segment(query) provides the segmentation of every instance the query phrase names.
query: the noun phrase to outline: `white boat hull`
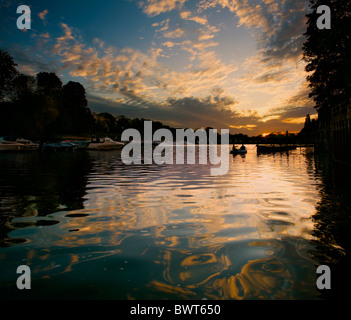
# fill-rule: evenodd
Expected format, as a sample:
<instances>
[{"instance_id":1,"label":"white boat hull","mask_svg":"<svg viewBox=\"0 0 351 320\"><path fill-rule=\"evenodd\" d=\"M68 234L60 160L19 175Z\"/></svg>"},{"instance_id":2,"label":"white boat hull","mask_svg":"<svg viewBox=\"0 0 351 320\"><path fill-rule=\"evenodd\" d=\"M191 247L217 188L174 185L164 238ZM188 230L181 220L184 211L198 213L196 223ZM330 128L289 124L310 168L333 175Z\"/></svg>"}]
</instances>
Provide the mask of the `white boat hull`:
<instances>
[{"instance_id":1,"label":"white boat hull","mask_svg":"<svg viewBox=\"0 0 351 320\"><path fill-rule=\"evenodd\" d=\"M113 139L107 138L103 138L101 139L95 139L99 141L95 142L95 141L90 143L87 148L89 150L114 150L121 149L124 145L124 143L112 140Z\"/></svg>"},{"instance_id":2,"label":"white boat hull","mask_svg":"<svg viewBox=\"0 0 351 320\"><path fill-rule=\"evenodd\" d=\"M38 149L39 148L39 144L33 143L32 141L24 139L17 139L16 142L22 145L20 150L33 151Z\"/></svg>"},{"instance_id":3,"label":"white boat hull","mask_svg":"<svg viewBox=\"0 0 351 320\"><path fill-rule=\"evenodd\" d=\"M21 148L22 146L18 144L0 144L0 151L17 151L22 150Z\"/></svg>"},{"instance_id":4,"label":"white boat hull","mask_svg":"<svg viewBox=\"0 0 351 320\"><path fill-rule=\"evenodd\" d=\"M0 151L26 151L37 150L39 146L39 145L32 142L32 141L24 139L18 139L15 141L9 141L0 139Z\"/></svg>"},{"instance_id":5,"label":"white boat hull","mask_svg":"<svg viewBox=\"0 0 351 320\"><path fill-rule=\"evenodd\" d=\"M86 148L89 150L113 150L120 149L125 145L123 144L106 144L92 143Z\"/></svg>"}]
</instances>

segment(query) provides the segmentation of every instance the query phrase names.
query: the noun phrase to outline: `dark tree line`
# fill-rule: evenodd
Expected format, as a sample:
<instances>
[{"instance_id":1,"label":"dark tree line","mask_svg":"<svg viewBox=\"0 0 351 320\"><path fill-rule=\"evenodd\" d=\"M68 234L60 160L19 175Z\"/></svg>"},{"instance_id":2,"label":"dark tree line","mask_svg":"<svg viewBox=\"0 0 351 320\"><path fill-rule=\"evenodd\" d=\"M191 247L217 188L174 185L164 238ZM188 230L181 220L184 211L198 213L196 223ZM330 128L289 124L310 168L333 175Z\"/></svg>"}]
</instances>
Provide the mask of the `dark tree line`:
<instances>
[{"instance_id":1,"label":"dark tree line","mask_svg":"<svg viewBox=\"0 0 351 320\"><path fill-rule=\"evenodd\" d=\"M85 88L78 82L69 81L65 86L55 73L41 72L34 76L22 74L17 70L17 65L7 52L0 50L0 136L13 135L39 140L46 140L59 137L100 135L101 136L109 136L118 140L125 129L134 128L143 134L145 119L130 119L124 116L115 116L109 113L93 113L89 108ZM157 121L152 122L153 131L163 128L173 129Z\"/></svg>"},{"instance_id":2,"label":"dark tree line","mask_svg":"<svg viewBox=\"0 0 351 320\"><path fill-rule=\"evenodd\" d=\"M95 125L94 128L94 134L97 135L104 135L104 134L113 138L119 140L121 136L123 131L127 129L132 128L137 129L143 136L144 130L144 121L152 121L152 128L153 132L161 128L166 128L170 130L175 132L176 129L170 127L161 123L162 122L141 118L137 118L131 119L121 115L115 117L111 113L103 112L104 113L94 114Z\"/></svg>"},{"instance_id":3,"label":"dark tree line","mask_svg":"<svg viewBox=\"0 0 351 320\"><path fill-rule=\"evenodd\" d=\"M334 107L344 103L350 103L351 91L351 1L331 0L310 0L311 13L307 14L307 30L305 34L306 40L303 47L304 55L304 60L307 62L306 71L310 73L307 79L311 90L310 97L313 97L320 121L329 122L331 111ZM318 29L316 21L322 15L317 13L317 8L322 5L328 5L331 11L331 29Z\"/></svg>"},{"instance_id":4,"label":"dark tree line","mask_svg":"<svg viewBox=\"0 0 351 320\"><path fill-rule=\"evenodd\" d=\"M94 118L88 106L85 89L80 83L71 81L64 85L55 73L41 72L34 76L25 75L17 71L15 63L10 55L3 51L0 51L1 62L0 69L1 76L0 83L0 135L15 135L38 139L43 139L57 135L64 134L78 134L92 132L94 125Z\"/></svg>"},{"instance_id":5,"label":"dark tree line","mask_svg":"<svg viewBox=\"0 0 351 320\"><path fill-rule=\"evenodd\" d=\"M137 129L143 136L145 118L138 118L130 119L122 115L116 116L106 112L95 114L89 109L85 89L80 83L71 81L64 85L58 76L54 73L41 72L34 76L25 75L18 72L16 64L8 53L0 50L1 65L0 76L0 136L12 135L39 140L45 140L62 137L76 136L82 136L86 137L91 135L106 136L119 140L123 131L129 128ZM153 132L161 128L168 128L175 135L176 129L165 125L158 121L152 121Z\"/></svg>"}]
</instances>

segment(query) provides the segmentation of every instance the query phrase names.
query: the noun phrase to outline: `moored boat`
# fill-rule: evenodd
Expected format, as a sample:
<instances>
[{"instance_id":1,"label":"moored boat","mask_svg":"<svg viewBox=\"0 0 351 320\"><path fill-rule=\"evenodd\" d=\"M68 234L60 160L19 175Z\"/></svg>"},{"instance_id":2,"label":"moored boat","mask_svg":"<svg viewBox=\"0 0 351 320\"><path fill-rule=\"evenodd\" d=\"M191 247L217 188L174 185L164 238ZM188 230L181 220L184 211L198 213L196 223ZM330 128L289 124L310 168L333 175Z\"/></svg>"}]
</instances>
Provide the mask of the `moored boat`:
<instances>
[{"instance_id":1,"label":"moored boat","mask_svg":"<svg viewBox=\"0 0 351 320\"><path fill-rule=\"evenodd\" d=\"M55 152L60 151L73 151L77 149L78 149L78 145L70 142L68 141L63 141L65 142L46 143L41 145L40 148L41 151L51 151Z\"/></svg>"},{"instance_id":2,"label":"moored boat","mask_svg":"<svg viewBox=\"0 0 351 320\"><path fill-rule=\"evenodd\" d=\"M10 141L0 140L0 151L19 151L23 145L14 141Z\"/></svg>"},{"instance_id":3,"label":"moored boat","mask_svg":"<svg viewBox=\"0 0 351 320\"><path fill-rule=\"evenodd\" d=\"M17 137L1 137L0 140L0 151L26 151L37 150L39 146L39 145L29 140L21 138L19 139L15 138Z\"/></svg>"},{"instance_id":4,"label":"moored boat","mask_svg":"<svg viewBox=\"0 0 351 320\"><path fill-rule=\"evenodd\" d=\"M121 149L125 144L121 142L115 141L107 137L105 138L93 138L91 142L89 144L87 148L89 150L112 150Z\"/></svg>"},{"instance_id":5,"label":"moored boat","mask_svg":"<svg viewBox=\"0 0 351 320\"><path fill-rule=\"evenodd\" d=\"M77 145L78 147L78 149L87 149L89 145L92 142L88 141L77 141L73 140L75 141L69 141L72 143Z\"/></svg>"},{"instance_id":6,"label":"moored boat","mask_svg":"<svg viewBox=\"0 0 351 320\"><path fill-rule=\"evenodd\" d=\"M33 141L21 138L20 138L16 140L16 142L22 144L21 149L22 150L29 151L33 151L38 149L39 148L39 144L33 142Z\"/></svg>"}]
</instances>

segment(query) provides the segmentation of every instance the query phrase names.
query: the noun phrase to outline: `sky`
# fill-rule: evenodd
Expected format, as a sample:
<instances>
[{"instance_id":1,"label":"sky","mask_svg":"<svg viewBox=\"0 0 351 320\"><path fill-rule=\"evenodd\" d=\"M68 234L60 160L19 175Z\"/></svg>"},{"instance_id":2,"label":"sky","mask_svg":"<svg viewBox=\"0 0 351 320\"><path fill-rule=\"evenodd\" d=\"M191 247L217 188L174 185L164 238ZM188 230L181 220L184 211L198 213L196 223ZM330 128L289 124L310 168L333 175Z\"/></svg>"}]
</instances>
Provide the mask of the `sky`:
<instances>
[{"instance_id":1,"label":"sky","mask_svg":"<svg viewBox=\"0 0 351 320\"><path fill-rule=\"evenodd\" d=\"M34 75L40 72L55 72L63 82L76 81L82 83L86 89L90 109L95 112L109 112L115 115L156 120L173 127L188 128L212 127L219 129L230 129L231 134L242 133L250 136L275 132L297 132L302 129L306 114L316 115L313 101L308 97L309 91L302 59L302 46L305 40L303 34L306 30L306 14L308 10L308 0L89 0L82 1L74 0L32 0L18 1L0 0L0 48L8 52L14 59L22 73ZM16 22L20 14L16 13L17 7L23 4L31 8L31 29L18 30Z\"/></svg>"}]
</instances>

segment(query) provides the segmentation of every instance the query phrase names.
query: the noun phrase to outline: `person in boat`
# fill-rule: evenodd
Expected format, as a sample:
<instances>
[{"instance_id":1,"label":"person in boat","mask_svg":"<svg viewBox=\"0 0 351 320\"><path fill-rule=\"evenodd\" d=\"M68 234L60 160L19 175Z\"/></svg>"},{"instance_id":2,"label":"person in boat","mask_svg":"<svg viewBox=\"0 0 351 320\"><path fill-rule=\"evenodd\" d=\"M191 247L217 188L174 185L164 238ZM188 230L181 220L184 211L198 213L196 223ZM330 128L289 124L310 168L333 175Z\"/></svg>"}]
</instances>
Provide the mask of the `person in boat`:
<instances>
[{"instance_id":1,"label":"person in boat","mask_svg":"<svg viewBox=\"0 0 351 320\"><path fill-rule=\"evenodd\" d=\"M232 151L234 154L237 150L234 144L233 143Z\"/></svg>"},{"instance_id":2,"label":"person in boat","mask_svg":"<svg viewBox=\"0 0 351 320\"><path fill-rule=\"evenodd\" d=\"M240 150L246 150L246 148L242 143L242 147L241 145Z\"/></svg>"}]
</instances>

